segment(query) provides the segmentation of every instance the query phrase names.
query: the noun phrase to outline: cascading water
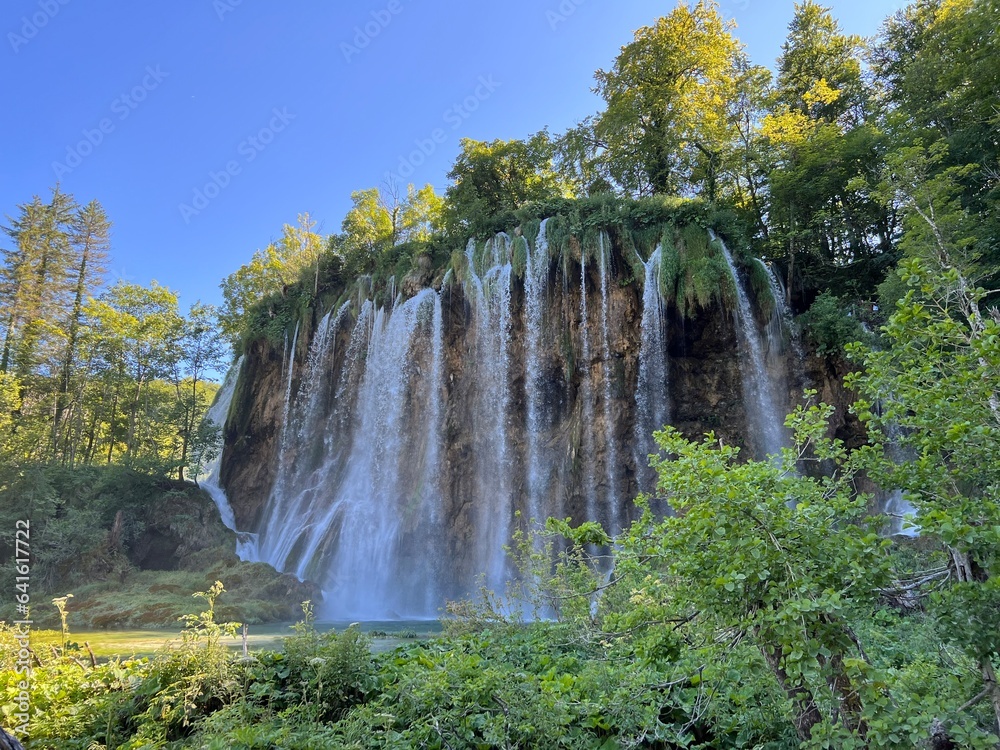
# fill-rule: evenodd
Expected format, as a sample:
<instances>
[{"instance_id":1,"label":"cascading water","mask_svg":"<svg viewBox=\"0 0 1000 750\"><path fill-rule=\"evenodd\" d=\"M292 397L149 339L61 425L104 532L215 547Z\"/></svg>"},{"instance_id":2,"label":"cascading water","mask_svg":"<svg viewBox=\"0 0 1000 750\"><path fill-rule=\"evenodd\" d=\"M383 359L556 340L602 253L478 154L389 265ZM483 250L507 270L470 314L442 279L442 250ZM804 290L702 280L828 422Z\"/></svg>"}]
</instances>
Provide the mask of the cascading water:
<instances>
[{"instance_id":1,"label":"cascading water","mask_svg":"<svg viewBox=\"0 0 1000 750\"><path fill-rule=\"evenodd\" d=\"M302 421L285 431L286 450L293 455L279 470L260 544L262 558L278 568L320 581L326 595L325 614L333 617L426 616L428 596L434 596L434 554L420 545L433 542L425 527L435 513L429 509L441 496L434 484L439 474L441 395L441 341L441 310L438 295L429 289L387 310L365 303L357 320L338 391L343 392L356 380L356 399L341 399L326 423L325 441L316 441L318 405L320 383L346 307L332 321L326 317L317 331L299 397L289 412ZM426 434L409 428L413 419L426 426Z\"/></svg>"},{"instance_id":2,"label":"cascading water","mask_svg":"<svg viewBox=\"0 0 1000 750\"><path fill-rule=\"evenodd\" d=\"M883 512L888 519L888 527L887 532L889 536L899 535L914 538L920 536L920 526L915 522L916 510L913 506L904 496L902 490L896 488L885 494L881 504ZM901 445L901 433L898 426L894 421L885 425L886 453L893 462L899 464L908 458L907 453ZM911 453L909 458L913 457Z\"/></svg>"},{"instance_id":3,"label":"cascading water","mask_svg":"<svg viewBox=\"0 0 1000 750\"><path fill-rule=\"evenodd\" d=\"M265 398L247 387L247 400L261 406L253 418L273 431L279 448L264 507L251 504L259 537L257 558L319 584L325 591L323 614L332 618L435 617L444 600L474 593L480 573L492 590L502 592L513 572L503 547L511 542L517 510L523 519L573 515L573 523L596 519L615 535L627 524L625 500L638 490L652 492L655 476L646 459L655 449L651 434L669 422L673 403L678 415L707 413L693 375L701 364L688 353L702 342L696 336L728 336L726 326L693 327L676 347L680 361L669 361L667 312L658 287L663 250L658 247L644 263L644 287L620 282L611 268L617 255L606 232L581 252L579 272L550 259L546 222L533 243L501 233L483 243L470 242L441 280L407 300L369 279L345 304L287 335L280 366L273 362L273 394ZM741 358L730 358L742 370L750 429L760 441L764 415L771 415L764 343L729 253L724 251L736 282ZM262 474L233 472L233 505L242 510L236 489L255 491ZM743 425L743 410L723 399L723 418ZM516 279L514 258L525 258L524 286ZM710 350L733 345L728 339L707 338ZM670 372L674 372L676 394L667 389ZM630 468L634 457L638 472L633 484ZM308 351L297 343L308 336ZM576 253L572 242L561 251Z\"/></svg>"},{"instance_id":4,"label":"cascading water","mask_svg":"<svg viewBox=\"0 0 1000 750\"><path fill-rule=\"evenodd\" d=\"M526 343L525 366L525 399L527 407L527 501L529 520L544 521L545 499L547 495L547 484L544 468L547 464L541 450L540 438L545 427L544 408L544 390L542 382L541 363L545 343L543 313L548 284L549 261L546 220L542 221L533 247L529 244L526 256L525 288L525 327Z\"/></svg>"},{"instance_id":5,"label":"cascading water","mask_svg":"<svg viewBox=\"0 0 1000 750\"><path fill-rule=\"evenodd\" d=\"M655 473L649 466L648 456L656 451L653 433L669 423L669 394L666 322L658 283L663 248L658 245L648 260L643 262L644 269L643 308L641 324L641 346L639 356L639 371L636 398L637 409L635 447L635 462L640 491L652 492L655 486Z\"/></svg>"},{"instance_id":6,"label":"cascading water","mask_svg":"<svg viewBox=\"0 0 1000 750\"><path fill-rule=\"evenodd\" d=\"M286 383L282 422L282 441L283 445L288 432L289 420L294 372L294 366L297 343L300 326L300 322L296 321L291 347L288 353L288 363L285 369L286 377Z\"/></svg>"},{"instance_id":7,"label":"cascading water","mask_svg":"<svg viewBox=\"0 0 1000 750\"><path fill-rule=\"evenodd\" d=\"M236 529L235 515L225 492L219 484L221 461L221 444L219 453L207 464L203 467L198 479L199 486L208 492L219 511L222 522L228 528L237 533L237 555L244 560L255 560L257 556L256 549L256 535L248 532L241 532ZM205 420L221 431L224 429L232 401L245 359L242 355L229 369L212 405L205 414Z\"/></svg>"},{"instance_id":8,"label":"cascading water","mask_svg":"<svg viewBox=\"0 0 1000 750\"><path fill-rule=\"evenodd\" d=\"M737 300L737 315L741 340L742 374L749 427L755 434L751 436L760 458L779 454L786 442L783 425L785 415L778 409L765 361L764 348L745 286L739 275L731 253L723 241L710 231L712 241L718 244L725 259L734 283Z\"/></svg>"},{"instance_id":9,"label":"cascading water","mask_svg":"<svg viewBox=\"0 0 1000 750\"><path fill-rule=\"evenodd\" d=\"M512 272L510 239L506 234L499 234L486 243L481 259L476 257L476 244L470 240L466 253L468 273L467 295L474 306L474 371L477 385L472 416L472 436L475 454L475 486L479 498L492 498L490 503L479 503L476 515L475 565L485 576L486 584L500 591L508 578L508 569L503 547L511 538L514 509L513 459L508 432L511 399L510 386L510 348L512 324Z\"/></svg>"},{"instance_id":10,"label":"cascading water","mask_svg":"<svg viewBox=\"0 0 1000 750\"><path fill-rule=\"evenodd\" d=\"M791 310L788 305L784 286L772 267L759 258L754 258L755 262L762 268L766 275L773 303L771 316L767 328L768 355L773 358L782 354L785 340L789 342L797 360L801 364L805 357L797 327L794 322Z\"/></svg>"},{"instance_id":11,"label":"cascading water","mask_svg":"<svg viewBox=\"0 0 1000 750\"><path fill-rule=\"evenodd\" d=\"M606 472L608 517L605 521L615 534L620 527L620 503L617 491L617 442L613 412L611 380L612 376L611 368L612 364L609 329L610 306L609 283L609 272L611 244L603 230L599 235L599 267L601 298L601 326L602 338L601 345L602 367L602 408L605 430L605 466Z\"/></svg>"},{"instance_id":12,"label":"cascading water","mask_svg":"<svg viewBox=\"0 0 1000 750\"><path fill-rule=\"evenodd\" d=\"M277 477L268 506L269 511L261 532L261 558L284 570L291 570L303 578L310 559L304 555L293 561L288 560L296 544L318 533L317 525L310 522L321 482L327 478L326 467L306 447L312 442L328 447L328 441L315 441L315 437L324 433L324 396L326 391L328 368L334 357L337 334L351 307L348 301L334 315L331 309L320 322L308 353L301 385L293 407L291 403L290 378L286 387L286 394ZM307 492L301 489L303 475L311 476L316 489ZM286 370L292 371L291 362Z\"/></svg>"},{"instance_id":13,"label":"cascading water","mask_svg":"<svg viewBox=\"0 0 1000 750\"><path fill-rule=\"evenodd\" d=\"M588 519L598 520L598 503L594 457L595 453L594 433L590 426L594 424L594 401L590 339L587 281L587 257L585 249L581 252L580 303L580 326L582 375L580 389L582 405L581 423L583 455L579 457L583 465L584 494Z\"/></svg>"}]
</instances>

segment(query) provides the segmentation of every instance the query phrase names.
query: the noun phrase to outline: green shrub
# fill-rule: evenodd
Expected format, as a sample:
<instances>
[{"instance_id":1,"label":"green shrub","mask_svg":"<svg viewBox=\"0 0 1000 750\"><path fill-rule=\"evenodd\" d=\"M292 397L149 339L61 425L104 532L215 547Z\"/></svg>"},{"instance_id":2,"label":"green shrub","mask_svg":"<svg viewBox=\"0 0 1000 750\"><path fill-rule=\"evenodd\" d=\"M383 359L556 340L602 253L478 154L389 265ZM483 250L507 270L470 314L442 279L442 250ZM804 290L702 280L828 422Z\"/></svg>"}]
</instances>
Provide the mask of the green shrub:
<instances>
[{"instance_id":1,"label":"green shrub","mask_svg":"<svg viewBox=\"0 0 1000 750\"><path fill-rule=\"evenodd\" d=\"M798 317L799 323L819 355L833 355L842 353L846 345L866 338L865 332L858 319L850 314L850 307L837 297L829 293L820 294L807 311Z\"/></svg>"},{"instance_id":2,"label":"green shrub","mask_svg":"<svg viewBox=\"0 0 1000 750\"><path fill-rule=\"evenodd\" d=\"M356 624L339 633L332 631L320 633L314 628L311 603L305 602L303 606L304 620L295 626L295 635L284 639L282 652L260 652L246 670L251 684L247 698L252 703L278 712L295 707L311 721L333 721L340 718L353 706L363 702L375 687L375 665L370 648L370 640Z\"/></svg>"}]
</instances>

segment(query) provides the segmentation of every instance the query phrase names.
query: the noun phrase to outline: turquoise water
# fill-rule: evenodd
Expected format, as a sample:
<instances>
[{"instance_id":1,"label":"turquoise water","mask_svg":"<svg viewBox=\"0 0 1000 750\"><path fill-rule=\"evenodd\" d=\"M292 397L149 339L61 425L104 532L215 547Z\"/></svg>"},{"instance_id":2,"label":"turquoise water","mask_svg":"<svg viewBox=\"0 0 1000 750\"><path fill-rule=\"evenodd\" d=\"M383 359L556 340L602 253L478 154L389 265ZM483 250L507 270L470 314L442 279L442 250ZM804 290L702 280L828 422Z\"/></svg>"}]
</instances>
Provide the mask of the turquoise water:
<instances>
[{"instance_id":1,"label":"turquoise water","mask_svg":"<svg viewBox=\"0 0 1000 750\"><path fill-rule=\"evenodd\" d=\"M180 639L179 630L110 630L72 631L70 640L81 645L88 641L97 656L148 656L169 643ZM366 621L357 623L363 632L375 634L372 639L372 651L378 653L391 650L397 646L419 639L433 638L441 633L442 626L439 620L394 620L390 621ZM279 648L281 638L293 635L292 623L272 623L248 626L247 638L248 648L254 650ZM318 632L341 631L356 623L348 621L315 623ZM223 639L225 644L234 649L242 649L242 634L232 638Z\"/></svg>"}]
</instances>

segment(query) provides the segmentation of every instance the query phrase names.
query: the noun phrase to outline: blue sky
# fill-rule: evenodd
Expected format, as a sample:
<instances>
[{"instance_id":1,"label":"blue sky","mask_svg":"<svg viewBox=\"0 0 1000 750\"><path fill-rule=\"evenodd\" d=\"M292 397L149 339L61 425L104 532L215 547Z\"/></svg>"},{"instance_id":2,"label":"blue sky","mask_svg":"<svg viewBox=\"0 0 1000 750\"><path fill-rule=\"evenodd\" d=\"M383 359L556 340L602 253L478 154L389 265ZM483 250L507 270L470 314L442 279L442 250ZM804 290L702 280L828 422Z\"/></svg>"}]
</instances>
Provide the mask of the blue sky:
<instances>
[{"instance_id":1,"label":"blue sky","mask_svg":"<svg viewBox=\"0 0 1000 750\"><path fill-rule=\"evenodd\" d=\"M352 191L380 184L388 172L400 172L419 185L429 182L442 191L460 139L523 138L546 126L556 134L600 107L591 89L595 69L609 67L634 30L673 8L673 3L642 0L513 0L475 3L378 0L346 3L311 0L209 0L96 2L92 0L6 0L0 13L0 85L8 108L0 120L0 215L11 215L34 194L46 195L57 179L82 202L98 198L114 223L112 277L145 284L154 279L180 293L182 302L220 302L219 281L307 210L326 234L338 230ZM793 0L721 0L720 9L738 23L737 33L755 62L773 66L792 14ZM884 18L905 4L897 0L834 0L829 3L847 32L873 36Z\"/></svg>"}]
</instances>

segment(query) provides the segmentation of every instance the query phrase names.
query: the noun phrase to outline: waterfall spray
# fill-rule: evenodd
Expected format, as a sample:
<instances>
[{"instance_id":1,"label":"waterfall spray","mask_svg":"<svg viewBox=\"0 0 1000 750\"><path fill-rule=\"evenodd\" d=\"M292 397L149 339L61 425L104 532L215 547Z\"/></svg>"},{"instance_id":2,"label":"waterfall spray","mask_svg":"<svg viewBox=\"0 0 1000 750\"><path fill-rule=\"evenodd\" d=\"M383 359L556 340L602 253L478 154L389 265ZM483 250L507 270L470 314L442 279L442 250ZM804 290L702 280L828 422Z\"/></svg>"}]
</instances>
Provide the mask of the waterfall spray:
<instances>
[{"instance_id":1,"label":"waterfall spray","mask_svg":"<svg viewBox=\"0 0 1000 750\"><path fill-rule=\"evenodd\" d=\"M602 337L601 346L602 368L602 407L605 430L605 468L607 487L607 503L609 508L607 522L614 534L620 527L620 504L617 490L618 450L613 411L611 382L612 374L612 360L609 331L610 304L609 285L611 244L606 238L606 233L602 231L599 235L599 267L601 298L601 327Z\"/></svg>"},{"instance_id":2,"label":"waterfall spray","mask_svg":"<svg viewBox=\"0 0 1000 750\"><path fill-rule=\"evenodd\" d=\"M667 339L664 314L658 281L662 256L662 247L658 246L648 260L643 263L645 271L638 384L636 394L637 412L635 446L636 473L641 491L652 492L655 486L655 473L648 465L648 455L656 451L653 433L669 423L669 401Z\"/></svg>"},{"instance_id":3,"label":"waterfall spray","mask_svg":"<svg viewBox=\"0 0 1000 750\"><path fill-rule=\"evenodd\" d=\"M738 326L742 345L741 352L743 360L742 372L749 427L757 434L753 436L760 457L778 455L786 442L783 427L783 414L778 408L766 366L762 341L745 286L739 275L733 258L726 244L710 230L711 240L717 243L727 263L736 290Z\"/></svg>"},{"instance_id":4,"label":"waterfall spray","mask_svg":"<svg viewBox=\"0 0 1000 750\"><path fill-rule=\"evenodd\" d=\"M547 463L542 455L540 438L545 428L544 411L544 397L541 368L541 362L545 345L543 311L548 286L549 264L546 220L542 221L533 249L529 244L526 262L525 285L525 333L526 337L525 382L527 413L527 508L530 521L544 521L544 499L547 494L547 485L544 467Z\"/></svg>"}]
</instances>

